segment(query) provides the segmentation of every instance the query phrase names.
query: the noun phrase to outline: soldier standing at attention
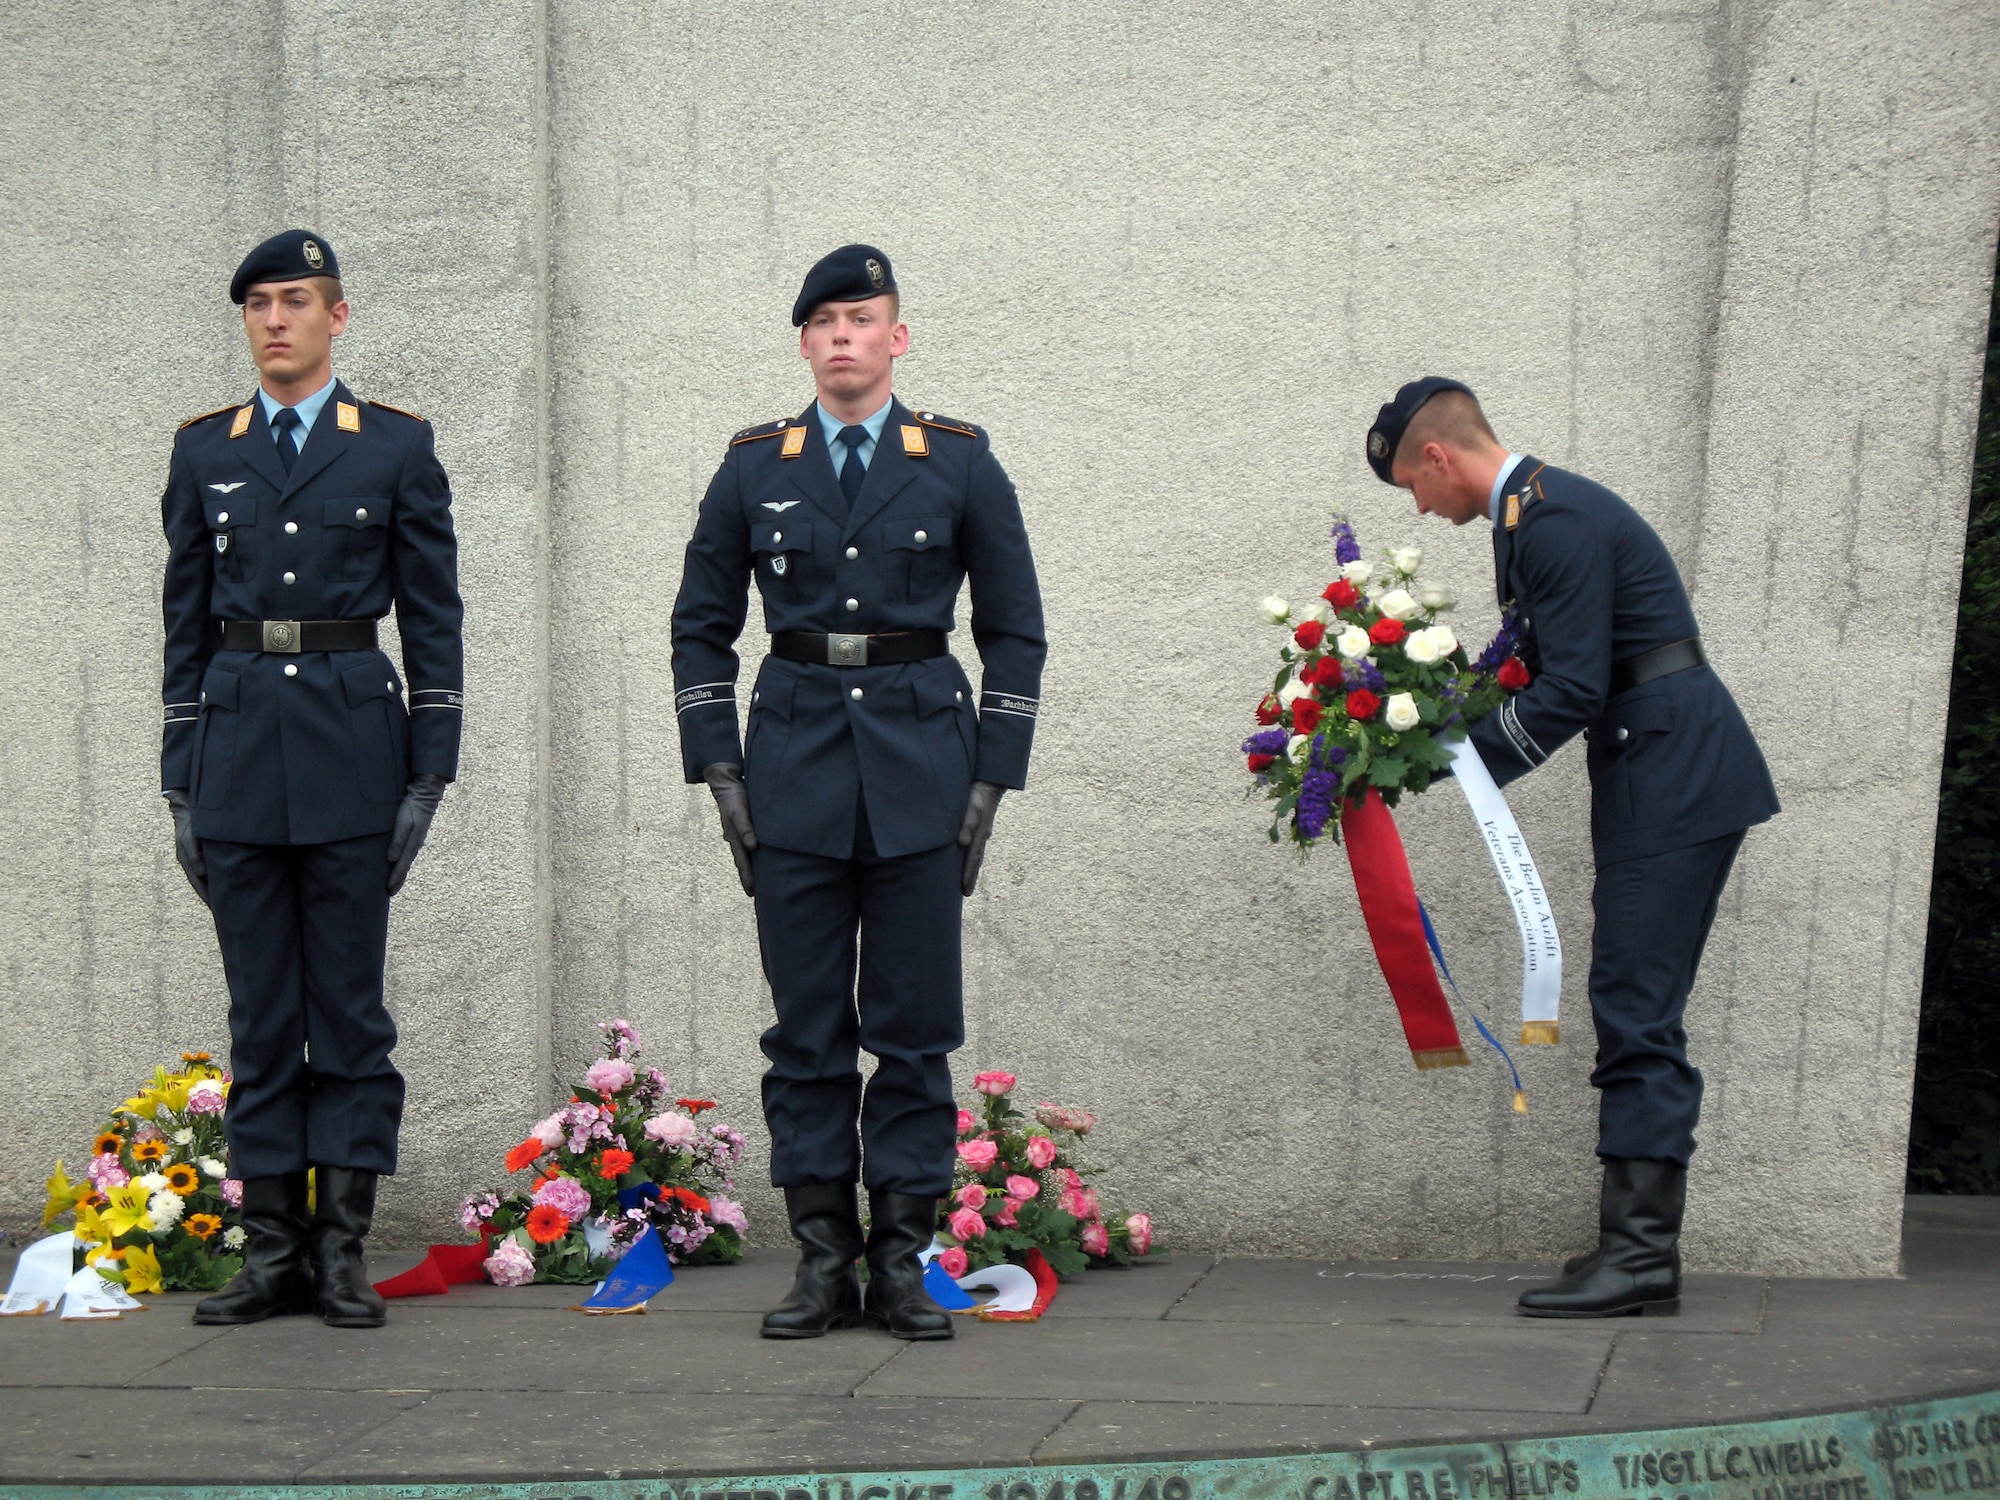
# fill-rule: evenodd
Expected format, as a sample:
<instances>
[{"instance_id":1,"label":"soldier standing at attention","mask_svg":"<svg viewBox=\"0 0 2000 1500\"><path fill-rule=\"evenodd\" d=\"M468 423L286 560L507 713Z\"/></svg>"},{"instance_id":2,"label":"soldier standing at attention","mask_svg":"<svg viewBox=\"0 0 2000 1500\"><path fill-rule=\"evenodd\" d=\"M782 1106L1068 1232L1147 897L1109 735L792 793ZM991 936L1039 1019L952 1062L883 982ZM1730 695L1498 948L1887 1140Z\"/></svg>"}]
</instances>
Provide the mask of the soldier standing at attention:
<instances>
[{"instance_id":1,"label":"soldier standing at attention","mask_svg":"<svg viewBox=\"0 0 2000 1500\"><path fill-rule=\"evenodd\" d=\"M1540 765L1580 729L1586 736L1595 865L1593 952L1588 988L1599 1048L1591 1081L1600 1092L1600 1241L1595 1251L1568 1261L1555 1285L1522 1294L1520 1312L1544 1318L1678 1312L1680 1292L1679 1238L1703 1080L1688 1060L1684 1010L1728 874L1748 828L1774 816L1780 807L1764 760L1733 698L1706 662L1685 588L1665 546L1639 513L1606 488L1501 446L1468 386L1430 376L1402 387L1367 434L1367 458L1380 479L1411 490L1418 510L1462 525L1480 516L1493 520L1497 591L1503 607L1511 605L1531 683L1469 735L1498 784L1504 785Z\"/></svg>"},{"instance_id":2,"label":"soldier standing at attention","mask_svg":"<svg viewBox=\"0 0 2000 1500\"><path fill-rule=\"evenodd\" d=\"M973 889L1003 789L1024 784L1046 650L1037 578L1015 492L978 427L904 405L891 396L893 363L909 346L889 257L867 245L839 248L811 268L791 314L818 393L803 413L736 433L701 505L673 615L673 664L685 778L711 787L744 891L754 897L763 965L777 1017L764 1036L763 1106L772 1141L772 1173L803 1251L792 1293L762 1320L765 1337L808 1338L865 1321L904 1339L951 1338L951 1319L924 1294L919 1259L952 1181L957 1126L948 1057L962 1043L961 908ZM740 743L736 710L737 651L754 577L771 637ZM970 579L971 632L985 671L979 693L946 647L961 583ZM855 1203L857 1178L868 1186L871 1223L865 1246ZM871 1276L864 1309L854 1265L864 1249ZM878 1060L864 1098L858 1051L864 1048Z\"/></svg>"},{"instance_id":3,"label":"soldier standing at attention","mask_svg":"<svg viewBox=\"0 0 2000 1500\"><path fill-rule=\"evenodd\" d=\"M247 1238L242 1271L194 1312L195 1323L232 1325L314 1308L330 1326L379 1327L385 1315L362 1258L379 1174L394 1173L404 1084L389 1058L397 1036L383 999L387 918L456 767L462 720L462 616L449 488L423 419L356 396L332 375L331 344L350 318L332 246L312 231L289 230L253 248L230 282L261 380L250 401L191 420L177 433L162 505L166 537L163 785L182 869L213 914L229 987L232 1083L226 1127ZM377 645L377 621L394 606L409 689L407 710L395 668ZM315 1209L307 1216L307 1168L317 1167Z\"/></svg>"}]
</instances>

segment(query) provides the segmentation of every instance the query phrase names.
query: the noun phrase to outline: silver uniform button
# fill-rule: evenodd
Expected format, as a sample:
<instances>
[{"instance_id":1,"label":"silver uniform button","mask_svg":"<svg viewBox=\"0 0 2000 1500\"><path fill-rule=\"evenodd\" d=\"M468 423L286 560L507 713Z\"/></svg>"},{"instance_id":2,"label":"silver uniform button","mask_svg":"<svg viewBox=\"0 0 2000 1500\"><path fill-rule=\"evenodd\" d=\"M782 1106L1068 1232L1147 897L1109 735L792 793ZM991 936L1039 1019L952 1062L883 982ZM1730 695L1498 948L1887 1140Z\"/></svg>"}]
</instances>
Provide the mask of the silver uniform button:
<instances>
[{"instance_id":1,"label":"silver uniform button","mask_svg":"<svg viewBox=\"0 0 2000 1500\"><path fill-rule=\"evenodd\" d=\"M357 508L355 515L356 520L365 522L368 518L368 512L366 508Z\"/></svg>"},{"instance_id":2,"label":"silver uniform button","mask_svg":"<svg viewBox=\"0 0 2000 1500\"><path fill-rule=\"evenodd\" d=\"M218 524L227 523L230 518L229 512L225 511L218 512L217 520Z\"/></svg>"},{"instance_id":3,"label":"silver uniform button","mask_svg":"<svg viewBox=\"0 0 2000 1500\"><path fill-rule=\"evenodd\" d=\"M850 690L850 699L857 701L863 699L863 689L858 686Z\"/></svg>"},{"instance_id":4,"label":"silver uniform button","mask_svg":"<svg viewBox=\"0 0 2000 1500\"><path fill-rule=\"evenodd\" d=\"M396 692L396 683L392 680L385 683L386 689L393 694Z\"/></svg>"},{"instance_id":5,"label":"silver uniform button","mask_svg":"<svg viewBox=\"0 0 2000 1500\"><path fill-rule=\"evenodd\" d=\"M955 701L962 702L964 695L962 691L955 691Z\"/></svg>"},{"instance_id":6,"label":"silver uniform button","mask_svg":"<svg viewBox=\"0 0 2000 1500\"><path fill-rule=\"evenodd\" d=\"M298 672L298 665L287 663L283 670L283 674L288 677L295 677Z\"/></svg>"},{"instance_id":7,"label":"silver uniform button","mask_svg":"<svg viewBox=\"0 0 2000 1500\"><path fill-rule=\"evenodd\" d=\"M849 612L857 611L860 606L859 600L855 598L849 598L845 603L845 607Z\"/></svg>"},{"instance_id":8,"label":"silver uniform button","mask_svg":"<svg viewBox=\"0 0 2000 1500\"><path fill-rule=\"evenodd\" d=\"M928 539L927 531L919 530L914 533L914 539L918 544L926 543Z\"/></svg>"},{"instance_id":9,"label":"silver uniform button","mask_svg":"<svg viewBox=\"0 0 2000 1500\"><path fill-rule=\"evenodd\" d=\"M297 533L299 528L295 521L290 521L285 524L284 529L288 535Z\"/></svg>"},{"instance_id":10,"label":"silver uniform button","mask_svg":"<svg viewBox=\"0 0 2000 1500\"><path fill-rule=\"evenodd\" d=\"M290 585L296 583L296 574L289 571L283 574L282 580L285 584Z\"/></svg>"},{"instance_id":11,"label":"silver uniform button","mask_svg":"<svg viewBox=\"0 0 2000 1500\"><path fill-rule=\"evenodd\" d=\"M845 550L845 557L849 560L854 560L858 558L858 548L851 546Z\"/></svg>"},{"instance_id":12,"label":"silver uniform button","mask_svg":"<svg viewBox=\"0 0 2000 1500\"><path fill-rule=\"evenodd\" d=\"M775 531L772 536L772 543L775 545L783 542L783 533L780 531Z\"/></svg>"},{"instance_id":13,"label":"silver uniform button","mask_svg":"<svg viewBox=\"0 0 2000 1500\"><path fill-rule=\"evenodd\" d=\"M1629 739L1629 728L1621 727L1617 730L1615 738L1621 743Z\"/></svg>"}]
</instances>

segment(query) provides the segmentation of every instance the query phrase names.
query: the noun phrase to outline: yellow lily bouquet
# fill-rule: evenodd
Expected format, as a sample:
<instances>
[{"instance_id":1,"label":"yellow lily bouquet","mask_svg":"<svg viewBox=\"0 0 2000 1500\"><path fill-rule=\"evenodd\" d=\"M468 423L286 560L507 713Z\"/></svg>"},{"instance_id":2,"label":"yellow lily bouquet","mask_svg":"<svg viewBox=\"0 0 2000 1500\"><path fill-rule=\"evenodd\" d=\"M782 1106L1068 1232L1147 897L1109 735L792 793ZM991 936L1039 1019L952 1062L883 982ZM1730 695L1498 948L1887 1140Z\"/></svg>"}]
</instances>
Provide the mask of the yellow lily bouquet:
<instances>
[{"instance_id":1,"label":"yellow lily bouquet","mask_svg":"<svg viewBox=\"0 0 2000 1500\"><path fill-rule=\"evenodd\" d=\"M129 1293L220 1289L240 1267L245 1232L239 1222L241 1184L230 1177L223 1123L230 1080L206 1052L183 1053L178 1071L156 1068L152 1080L118 1106L93 1143L89 1165L82 1182L71 1182L60 1159L49 1179L43 1226L60 1230L66 1217L88 1264Z\"/></svg>"}]
</instances>

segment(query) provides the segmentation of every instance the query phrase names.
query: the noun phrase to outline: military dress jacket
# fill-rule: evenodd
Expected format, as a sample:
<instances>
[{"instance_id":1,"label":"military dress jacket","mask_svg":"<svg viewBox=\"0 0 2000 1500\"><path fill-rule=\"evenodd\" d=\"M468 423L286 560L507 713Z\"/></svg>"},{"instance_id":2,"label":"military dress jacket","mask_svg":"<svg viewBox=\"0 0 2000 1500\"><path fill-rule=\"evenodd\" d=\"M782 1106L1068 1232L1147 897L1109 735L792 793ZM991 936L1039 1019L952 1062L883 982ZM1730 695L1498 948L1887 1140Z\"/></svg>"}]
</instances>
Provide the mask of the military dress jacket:
<instances>
[{"instance_id":1,"label":"military dress jacket","mask_svg":"<svg viewBox=\"0 0 2000 1500\"><path fill-rule=\"evenodd\" d=\"M260 844L326 843L387 831L411 774L456 775L463 706L462 613L449 487L427 421L375 402L361 403L338 382L287 474L259 399L193 420L177 433L161 508L169 550L163 590L165 633L162 787L190 793L197 837ZM409 687L407 709L398 673L383 651L222 651L217 621L379 620L394 606Z\"/></svg>"},{"instance_id":2,"label":"military dress jacket","mask_svg":"<svg viewBox=\"0 0 2000 1500\"><path fill-rule=\"evenodd\" d=\"M895 402L851 510L840 489L815 409L735 434L701 504L671 622L677 715L686 780L697 783L709 764L742 763L757 837L775 847L838 858L851 856L861 797L877 852L891 858L940 847L955 840L973 779L1019 788L1025 784L1046 649L1039 585L1018 500L982 429ZM847 667L766 657L756 677L745 736L738 741L736 642L745 624L752 579L762 597L765 629L847 635L953 630L960 584L970 580L970 631L984 670L978 693L954 656L894 665Z\"/></svg>"},{"instance_id":3,"label":"military dress jacket","mask_svg":"<svg viewBox=\"0 0 2000 1500\"><path fill-rule=\"evenodd\" d=\"M1580 730L1587 735L1594 854L1598 866L1698 844L1767 820L1780 810L1767 765L1737 705L1717 674L1705 664L1673 673L1612 696L1612 665L1699 633L1695 617L1671 554L1647 522L1622 497L1589 480L1525 456L1513 469L1494 534L1497 591L1503 607L1511 602L1530 685L1472 728L1470 738L1502 786L1537 766Z\"/></svg>"}]
</instances>

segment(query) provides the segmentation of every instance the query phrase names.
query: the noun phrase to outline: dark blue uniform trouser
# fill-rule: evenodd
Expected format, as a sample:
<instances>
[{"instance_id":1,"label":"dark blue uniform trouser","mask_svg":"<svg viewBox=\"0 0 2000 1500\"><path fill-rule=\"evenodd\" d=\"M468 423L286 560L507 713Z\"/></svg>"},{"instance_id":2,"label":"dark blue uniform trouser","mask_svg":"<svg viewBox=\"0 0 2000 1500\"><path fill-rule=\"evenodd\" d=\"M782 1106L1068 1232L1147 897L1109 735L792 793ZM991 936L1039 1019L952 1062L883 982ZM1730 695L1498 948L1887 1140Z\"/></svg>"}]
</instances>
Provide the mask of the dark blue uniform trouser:
<instances>
[{"instance_id":1,"label":"dark blue uniform trouser","mask_svg":"<svg viewBox=\"0 0 2000 1500\"><path fill-rule=\"evenodd\" d=\"M234 1176L242 1178L269 1176L321 1165L387 1174L394 1171L404 1083L390 1059L397 1032L382 1000L388 913L386 832L325 845L262 845L202 840L211 904L230 991L231 1089L225 1120Z\"/></svg>"},{"instance_id":2,"label":"dark blue uniform trouser","mask_svg":"<svg viewBox=\"0 0 2000 1500\"><path fill-rule=\"evenodd\" d=\"M1745 836L1741 831L1682 849L1621 861L1598 870L1593 893L1595 920L1589 990L1599 1049L1590 1082L1600 1090L1600 1157L1666 1159L1686 1164L1693 1151L1703 1087L1701 1073L1688 1062L1684 1011L1730 869Z\"/></svg>"},{"instance_id":3,"label":"dark blue uniform trouser","mask_svg":"<svg viewBox=\"0 0 2000 1500\"><path fill-rule=\"evenodd\" d=\"M951 1188L957 1131L948 1057L963 1041L961 934L963 851L955 844L892 859L877 854L863 811L852 858L837 859L760 845L753 855L760 951L775 1003L776 1022L761 1038L770 1065L763 1079L763 1106L772 1141L771 1178L776 1187L863 1180L870 1189L942 1198ZM861 1048L878 1059L864 1097L858 1062Z\"/></svg>"}]
</instances>

